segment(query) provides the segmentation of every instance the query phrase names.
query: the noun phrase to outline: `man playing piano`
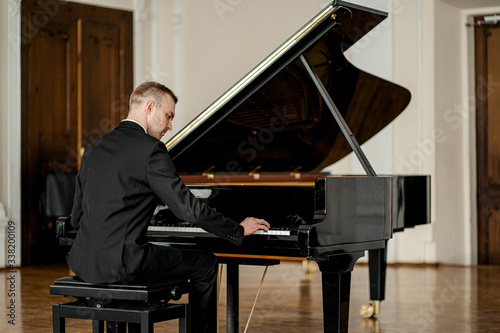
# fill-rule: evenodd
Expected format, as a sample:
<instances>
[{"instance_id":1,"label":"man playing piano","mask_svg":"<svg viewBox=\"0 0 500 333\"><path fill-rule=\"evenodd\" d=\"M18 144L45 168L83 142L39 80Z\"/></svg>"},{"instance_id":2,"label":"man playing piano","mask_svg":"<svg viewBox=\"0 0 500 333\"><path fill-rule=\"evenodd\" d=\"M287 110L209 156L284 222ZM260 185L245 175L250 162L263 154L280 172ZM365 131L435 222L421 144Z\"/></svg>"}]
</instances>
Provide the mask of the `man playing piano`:
<instances>
[{"instance_id":1,"label":"man playing piano","mask_svg":"<svg viewBox=\"0 0 500 333\"><path fill-rule=\"evenodd\" d=\"M97 139L87 147L82 158L81 167L76 180L76 188L71 223L78 233L68 256L69 267L84 281L96 283L127 283L146 280L186 278L192 281L190 300L193 320L192 325L193 332L216 332L216 286L217 266L214 255L201 250L184 250L147 243L146 236L148 224L159 201L164 202L180 220L191 222L232 243L240 245L244 236L249 235L260 229L269 230L269 224L261 219L249 217L239 224L215 211L194 197L179 177L165 146L160 140L167 131L171 130L177 98L171 90L159 83L145 82L136 88L130 98L129 116L111 132Z\"/></svg>"}]
</instances>

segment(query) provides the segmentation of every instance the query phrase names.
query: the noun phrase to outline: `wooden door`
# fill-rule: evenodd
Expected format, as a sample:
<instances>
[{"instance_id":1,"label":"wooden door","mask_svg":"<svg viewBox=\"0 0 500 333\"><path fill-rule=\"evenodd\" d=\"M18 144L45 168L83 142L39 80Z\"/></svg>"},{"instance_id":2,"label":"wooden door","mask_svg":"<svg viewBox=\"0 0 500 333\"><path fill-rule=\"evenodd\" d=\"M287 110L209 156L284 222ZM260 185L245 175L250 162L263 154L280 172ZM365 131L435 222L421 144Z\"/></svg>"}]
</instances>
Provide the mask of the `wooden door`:
<instances>
[{"instance_id":1,"label":"wooden door","mask_svg":"<svg viewBox=\"0 0 500 333\"><path fill-rule=\"evenodd\" d=\"M476 82L476 108L477 112L476 119L477 145L477 193L478 215L478 263L483 264L500 264L500 59L500 23L495 24L481 24L475 26ZM483 22L485 17L475 17L476 22Z\"/></svg>"},{"instance_id":2,"label":"wooden door","mask_svg":"<svg viewBox=\"0 0 500 333\"><path fill-rule=\"evenodd\" d=\"M132 72L132 12L123 11L54 0L23 0L22 5L22 44L21 51L22 65L22 260L23 264L62 261L66 251L59 247L55 238L55 219L72 204L71 183L79 167L82 152L87 145L99 136L108 132L126 116L129 95L133 90Z\"/></svg>"}]
</instances>

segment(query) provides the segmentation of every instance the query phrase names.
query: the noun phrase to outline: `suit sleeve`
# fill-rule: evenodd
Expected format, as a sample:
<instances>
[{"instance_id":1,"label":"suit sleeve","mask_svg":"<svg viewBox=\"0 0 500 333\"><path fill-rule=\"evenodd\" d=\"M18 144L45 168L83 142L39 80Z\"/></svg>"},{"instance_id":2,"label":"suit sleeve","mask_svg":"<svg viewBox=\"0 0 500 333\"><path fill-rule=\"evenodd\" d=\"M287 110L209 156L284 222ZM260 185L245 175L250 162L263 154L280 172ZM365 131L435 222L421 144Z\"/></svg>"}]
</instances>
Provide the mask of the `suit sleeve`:
<instances>
[{"instance_id":1,"label":"suit sleeve","mask_svg":"<svg viewBox=\"0 0 500 333\"><path fill-rule=\"evenodd\" d=\"M164 144L160 141L153 148L149 156L147 175L150 187L153 191L169 208L177 218L188 222L195 223L205 230L229 241L237 245L241 245L244 231L242 226L221 214L216 212L207 205L196 198L184 184L178 175L171 159Z\"/></svg>"},{"instance_id":2,"label":"suit sleeve","mask_svg":"<svg viewBox=\"0 0 500 333\"><path fill-rule=\"evenodd\" d=\"M85 173L87 169L87 160L88 156L92 150L92 145L89 145L86 149L82 157L81 163L80 170L77 175L75 181L75 191L71 216L70 222L72 226L75 230L79 229L83 214L83 210L82 203L83 198L82 177L86 178L85 177Z\"/></svg>"},{"instance_id":3,"label":"suit sleeve","mask_svg":"<svg viewBox=\"0 0 500 333\"><path fill-rule=\"evenodd\" d=\"M71 218L70 222L74 229L78 230L80 226L80 222L83 214L82 205L82 198L83 196L81 182L80 176L81 177L80 171L76 176L75 185L75 193L74 197L72 210L71 214Z\"/></svg>"}]
</instances>

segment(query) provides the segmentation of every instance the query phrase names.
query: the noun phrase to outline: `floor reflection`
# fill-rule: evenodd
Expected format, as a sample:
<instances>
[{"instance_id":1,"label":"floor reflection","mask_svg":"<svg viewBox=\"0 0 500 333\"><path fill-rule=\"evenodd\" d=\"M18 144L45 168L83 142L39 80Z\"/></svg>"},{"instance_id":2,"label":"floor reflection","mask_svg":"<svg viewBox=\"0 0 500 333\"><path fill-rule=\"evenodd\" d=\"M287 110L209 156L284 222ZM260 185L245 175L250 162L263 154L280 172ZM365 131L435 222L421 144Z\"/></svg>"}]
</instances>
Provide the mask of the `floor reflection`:
<instances>
[{"instance_id":1,"label":"floor reflection","mask_svg":"<svg viewBox=\"0 0 500 333\"><path fill-rule=\"evenodd\" d=\"M359 312L360 306L369 300L368 266L357 264L352 274L349 333L386 332L408 333L477 332L500 332L500 267L469 267L389 266L387 272L386 299L382 302L380 314L373 318L362 318ZM318 270L305 270L300 262L283 262L269 268L248 332L261 332L270 333L295 332L318 333L323 332L321 274ZM0 270L0 305L4 310L4 317L0 323L0 332L14 333L21 332L51 332L52 325L51 304L59 302L68 302L67 298L49 295L48 288L55 279L68 274L67 266L62 265L24 267L16 270L15 283L16 295L9 298L10 274L7 270ZM243 331L254 301L263 272L263 267L240 267L240 331ZM68 320L68 332L87 332L91 330L90 324L85 321ZM225 311L226 295L224 287L220 295L220 333L225 333ZM155 324L155 332L176 332L177 321ZM8 324L8 307L13 297L16 307L15 325Z\"/></svg>"},{"instance_id":2,"label":"floor reflection","mask_svg":"<svg viewBox=\"0 0 500 333\"><path fill-rule=\"evenodd\" d=\"M380 321L375 317L371 317L373 318L365 318L361 319L360 323L360 327L366 332L375 333L383 332L381 330L381 326Z\"/></svg>"}]
</instances>

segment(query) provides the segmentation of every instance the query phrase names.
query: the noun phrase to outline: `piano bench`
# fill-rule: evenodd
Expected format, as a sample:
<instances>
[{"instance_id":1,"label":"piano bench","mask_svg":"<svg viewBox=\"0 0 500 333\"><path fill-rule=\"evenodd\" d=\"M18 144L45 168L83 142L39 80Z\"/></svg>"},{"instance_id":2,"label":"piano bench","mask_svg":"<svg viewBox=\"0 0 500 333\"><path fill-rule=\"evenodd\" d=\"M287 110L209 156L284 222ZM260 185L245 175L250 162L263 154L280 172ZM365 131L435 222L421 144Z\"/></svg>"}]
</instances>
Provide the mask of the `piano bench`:
<instances>
[{"instance_id":1,"label":"piano bench","mask_svg":"<svg viewBox=\"0 0 500 333\"><path fill-rule=\"evenodd\" d=\"M105 284L87 283L75 276L68 276L55 280L50 287L50 294L76 297L76 301L52 305L53 317L53 333L65 333L65 318L92 319L92 333L104 333L104 325L106 321L106 333L125 333L128 322L128 332L152 333L154 329L154 323L174 319L179 319L179 333L190 333L190 311L189 304L169 304L169 300L178 300L184 294L189 292L190 286L187 280L173 281L162 281L146 284Z\"/></svg>"}]
</instances>

